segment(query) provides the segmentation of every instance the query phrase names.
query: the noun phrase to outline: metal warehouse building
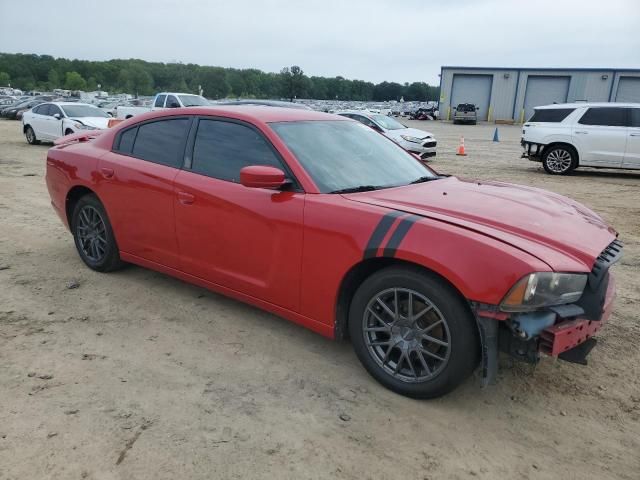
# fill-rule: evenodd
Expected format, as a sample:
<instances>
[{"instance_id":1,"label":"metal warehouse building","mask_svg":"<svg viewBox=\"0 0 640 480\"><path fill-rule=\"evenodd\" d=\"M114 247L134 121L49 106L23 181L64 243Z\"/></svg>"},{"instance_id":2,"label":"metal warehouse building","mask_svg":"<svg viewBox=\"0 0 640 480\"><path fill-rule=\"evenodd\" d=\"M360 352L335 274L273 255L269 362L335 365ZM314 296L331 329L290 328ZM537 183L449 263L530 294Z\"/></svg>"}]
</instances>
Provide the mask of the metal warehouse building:
<instances>
[{"instance_id":1,"label":"metal warehouse building","mask_svg":"<svg viewBox=\"0 0 640 480\"><path fill-rule=\"evenodd\" d=\"M461 103L472 103L479 107L477 119L487 121L501 121L522 123L532 115L534 106L578 101L621 102L640 102L640 69L571 69L497 68L441 66L440 84L441 94L439 111L443 119L451 118L452 108Z\"/></svg>"}]
</instances>

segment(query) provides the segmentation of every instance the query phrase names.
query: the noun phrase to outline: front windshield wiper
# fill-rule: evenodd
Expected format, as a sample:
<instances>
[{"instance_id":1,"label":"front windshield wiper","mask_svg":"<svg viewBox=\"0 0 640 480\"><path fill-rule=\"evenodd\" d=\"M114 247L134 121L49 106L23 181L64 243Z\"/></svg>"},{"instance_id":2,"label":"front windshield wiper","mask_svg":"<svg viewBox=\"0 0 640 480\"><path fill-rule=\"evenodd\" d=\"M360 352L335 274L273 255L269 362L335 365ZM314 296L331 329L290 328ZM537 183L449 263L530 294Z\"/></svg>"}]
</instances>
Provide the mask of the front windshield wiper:
<instances>
[{"instance_id":1,"label":"front windshield wiper","mask_svg":"<svg viewBox=\"0 0 640 480\"><path fill-rule=\"evenodd\" d=\"M409 183L411 184L415 184L422 183L426 182L440 179L440 177L436 176L423 176Z\"/></svg>"},{"instance_id":2,"label":"front windshield wiper","mask_svg":"<svg viewBox=\"0 0 640 480\"><path fill-rule=\"evenodd\" d=\"M383 188L379 186L367 185L359 185L361 186L350 187L332 191L328 192L333 194L350 193L354 193L361 192L372 191Z\"/></svg>"}]
</instances>

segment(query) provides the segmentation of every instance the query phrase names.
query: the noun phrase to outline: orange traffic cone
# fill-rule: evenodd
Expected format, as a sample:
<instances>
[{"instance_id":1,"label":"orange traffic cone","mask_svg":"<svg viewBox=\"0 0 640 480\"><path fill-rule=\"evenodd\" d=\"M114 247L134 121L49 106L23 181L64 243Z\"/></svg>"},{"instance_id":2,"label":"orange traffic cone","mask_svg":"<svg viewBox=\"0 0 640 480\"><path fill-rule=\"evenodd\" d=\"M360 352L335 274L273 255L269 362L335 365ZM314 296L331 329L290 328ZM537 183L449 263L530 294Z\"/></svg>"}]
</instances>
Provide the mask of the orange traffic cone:
<instances>
[{"instance_id":1,"label":"orange traffic cone","mask_svg":"<svg viewBox=\"0 0 640 480\"><path fill-rule=\"evenodd\" d=\"M456 155L461 156L466 156L464 141L464 137L461 136L460 140L460 144L457 150L457 151Z\"/></svg>"}]
</instances>

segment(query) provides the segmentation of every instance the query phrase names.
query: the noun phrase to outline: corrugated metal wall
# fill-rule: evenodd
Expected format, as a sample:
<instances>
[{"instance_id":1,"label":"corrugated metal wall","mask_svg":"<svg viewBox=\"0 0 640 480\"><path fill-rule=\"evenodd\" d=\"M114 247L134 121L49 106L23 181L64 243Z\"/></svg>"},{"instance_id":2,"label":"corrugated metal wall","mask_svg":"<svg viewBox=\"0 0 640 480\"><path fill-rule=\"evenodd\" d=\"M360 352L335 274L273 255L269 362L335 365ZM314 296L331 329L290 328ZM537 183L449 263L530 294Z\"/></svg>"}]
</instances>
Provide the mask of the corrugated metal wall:
<instances>
[{"instance_id":1,"label":"corrugated metal wall","mask_svg":"<svg viewBox=\"0 0 640 480\"><path fill-rule=\"evenodd\" d=\"M568 77L569 84L566 102L583 101L599 102L616 101L626 101L640 94L637 90L639 83L634 79L640 79L640 70L588 69L539 69L456 67L444 66L441 72L441 85L440 112L443 119L451 118L453 84L455 75L489 75L493 76L489 108L486 116L490 122L498 120L521 122L527 119L527 112L524 106L530 77L534 77L532 83L537 81L539 77ZM527 102L527 107L537 106L534 102ZM546 101L546 96L539 95L540 101ZM456 89L456 98L460 92ZM632 101L640 102L640 98ZM549 82L550 88L553 82Z\"/></svg>"}]
</instances>

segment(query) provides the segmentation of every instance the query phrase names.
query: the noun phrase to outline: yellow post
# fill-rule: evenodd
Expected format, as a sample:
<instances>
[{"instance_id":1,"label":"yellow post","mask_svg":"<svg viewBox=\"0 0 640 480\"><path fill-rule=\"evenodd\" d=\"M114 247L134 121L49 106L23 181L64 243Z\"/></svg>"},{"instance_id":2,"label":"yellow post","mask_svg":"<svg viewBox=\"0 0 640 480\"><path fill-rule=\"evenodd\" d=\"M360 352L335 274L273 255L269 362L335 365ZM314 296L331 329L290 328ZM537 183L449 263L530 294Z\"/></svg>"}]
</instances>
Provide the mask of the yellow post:
<instances>
[{"instance_id":1,"label":"yellow post","mask_svg":"<svg viewBox=\"0 0 640 480\"><path fill-rule=\"evenodd\" d=\"M450 121L451 108L452 107L448 106L447 113L447 121Z\"/></svg>"},{"instance_id":2,"label":"yellow post","mask_svg":"<svg viewBox=\"0 0 640 480\"><path fill-rule=\"evenodd\" d=\"M492 106L489 106L488 112L488 116L487 121L489 122L491 121L492 111Z\"/></svg>"},{"instance_id":3,"label":"yellow post","mask_svg":"<svg viewBox=\"0 0 640 480\"><path fill-rule=\"evenodd\" d=\"M520 124L523 124L524 123L524 119L525 111L523 108L521 111L520 120Z\"/></svg>"}]
</instances>

